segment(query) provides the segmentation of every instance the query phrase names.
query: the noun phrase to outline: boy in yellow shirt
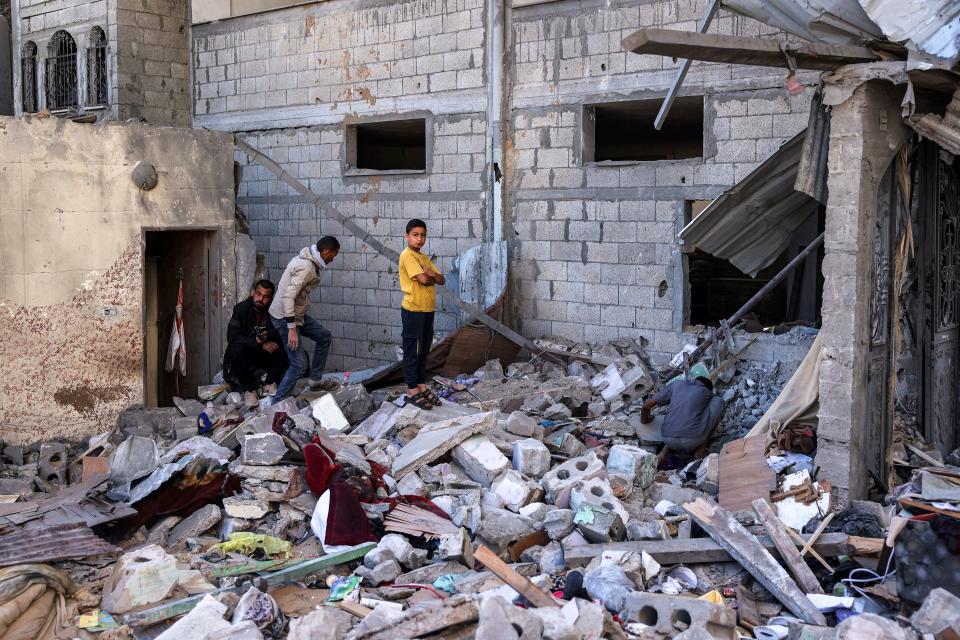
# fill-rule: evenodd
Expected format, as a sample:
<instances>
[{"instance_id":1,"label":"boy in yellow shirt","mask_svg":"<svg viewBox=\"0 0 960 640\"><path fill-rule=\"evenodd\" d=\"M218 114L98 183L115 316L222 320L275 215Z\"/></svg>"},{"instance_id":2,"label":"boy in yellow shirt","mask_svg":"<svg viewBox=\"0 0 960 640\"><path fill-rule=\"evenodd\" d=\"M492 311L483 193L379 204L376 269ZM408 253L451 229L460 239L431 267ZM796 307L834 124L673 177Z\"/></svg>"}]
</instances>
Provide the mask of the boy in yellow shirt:
<instances>
[{"instance_id":1,"label":"boy in yellow shirt","mask_svg":"<svg viewBox=\"0 0 960 640\"><path fill-rule=\"evenodd\" d=\"M441 404L440 399L426 385L427 373L426 368L427 356L432 345L436 293L433 285L446 283L444 277L433 264L429 257L420 252L427 238L426 223L419 219L413 219L407 222L405 236L408 245L399 256L399 283L404 296L401 307L403 362L404 378L407 388L404 402L428 410Z\"/></svg>"}]
</instances>

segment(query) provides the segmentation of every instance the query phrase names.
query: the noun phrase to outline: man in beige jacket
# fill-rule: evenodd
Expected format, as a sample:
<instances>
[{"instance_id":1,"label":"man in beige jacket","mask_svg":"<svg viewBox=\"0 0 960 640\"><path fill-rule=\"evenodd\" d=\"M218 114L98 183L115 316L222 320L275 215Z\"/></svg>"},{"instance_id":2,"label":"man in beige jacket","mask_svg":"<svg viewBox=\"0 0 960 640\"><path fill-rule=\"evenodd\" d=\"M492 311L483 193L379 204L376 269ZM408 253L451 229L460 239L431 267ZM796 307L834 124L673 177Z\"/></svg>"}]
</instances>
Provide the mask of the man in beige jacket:
<instances>
[{"instance_id":1,"label":"man in beige jacket","mask_svg":"<svg viewBox=\"0 0 960 640\"><path fill-rule=\"evenodd\" d=\"M289 396L298 379L306 372L307 356L300 337L308 337L316 343L310 369L310 380L319 380L325 367L331 343L331 333L309 315L310 305L310 293L320 282L320 274L337 255L340 247L338 240L331 236L324 236L313 246L306 247L289 262L279 282L276 295L269 309L272 322L282 337L289 363L288 367L272 399L274 405Z\"/></svg>"}]
</instances>

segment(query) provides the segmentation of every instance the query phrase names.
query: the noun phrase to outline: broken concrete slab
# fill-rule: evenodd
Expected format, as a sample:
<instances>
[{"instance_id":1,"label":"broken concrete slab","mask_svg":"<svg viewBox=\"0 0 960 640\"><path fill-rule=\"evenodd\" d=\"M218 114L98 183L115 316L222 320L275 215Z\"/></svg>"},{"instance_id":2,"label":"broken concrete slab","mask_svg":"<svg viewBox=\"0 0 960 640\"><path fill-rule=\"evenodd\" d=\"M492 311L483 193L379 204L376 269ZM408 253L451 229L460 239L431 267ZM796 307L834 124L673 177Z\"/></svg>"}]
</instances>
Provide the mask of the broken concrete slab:
<instances>
[{"instance_id":1,"label":"broken concrete slab","mask_svg":"<svg viewBox=\"0 0 960 640\"><path fill-rule=\"evenodd\" d=\"M221 603L209 594L204 596L196 606L185 616L176 622L161 634L157 636L155 640L191 640L204 638L209 634L222 630L230 628L230 623L223 618L228 609L227 605Z\"/></svg>"},{"instance_id":2,"label":"broken concrete slab","mask_svg":"<svg viewBox=\"0 0 960 640\"><path fill-rule=\"evenodd\" d=\"M343 624L341 619L334 610L327 607L320 607L299 618L291 619L287 640L341 640L345 632L349 630L349 626Z\"/></svg>"},{"instance_id":3,"label":"broken concrete slab","mask_svg":"<svg viewBox=\"0 0 960 640\"><path fill-rule=\"evenodd\" d=\"M537 432L539 425L537 421L520 411L514 411L508 417L504 425L504 429L508 432L523 437L531 437Z\"/></svg>"},{"instance_id":4,"label":"broken concrete slab","mask_svg":"<svg viewBox=\"0 0 960 640\"><path fill-rule=\"evenodd\" d=\"M479 622L475 636L475 640L538 640L543 637L543 621L526 610L515 606L504 598L498 595L493 595L482 600L479 609Z\"/></svg>"},{"instance_id":5,"label":"broken concrete slab","mask_svg":"<svg viewBox=\"0 0 960 640\"><path fill-rule=\"evenodd\" d=\"M539 479L550 469L551 461L551 454L547 447L540 441L533 438L527 438L513 442L512 455L512 465L515 470L529 477Z\"/></svg>"},{"instance_id":6,"label":"broken concrete slab","mask_svg":"<svg viewBox=\"0 0 960 640\"><path fill-rule=\"evenodd\" d=\"M482 538L496 546L502 547L520 538L536 531L539 527L538 523L530 519L508 510L494 507L482 506L476 533Z\"/></svg>"},{"instance_id":7,"label":"broken concrete slab","mask_svg":"<svg viewBox=\"0 0 960 640\"><path fill-rule=\"evenodd\" d=\"M197 537L220 522L222 516L220 508L215 504L210 504L196 510L189 516L185 518L170 531L167 539L169 545L174 546L183 542L188 538Z\"/></svg>"},{"instance_id":8,"label":"broken concrete slab","mask_svg":"<svg viewBox=\"0 0 960 640\"><path fill-rule=\"evenodd\" d=\"M393 435L397 422L397 415L401 408L390 402L384 401L374 412L361 422L351 431L351 435L364 436L368 437L373 441L388 437Z\"/></svg>"},{"instance_id":9,"label":"broken concrete slab","mask_svg":"<svg viewBox=\"0 0 960 640\"><path fill-rule=\"evenodd\" d=\"M356 424L360 423L372 414L375 409L373 397L362 384L348 384L332 392L333 398L349 424Z\"/></svg>"},{"instance_id":10,"label":"broken concrete slab","mask_svg":"<svg viewBox=\"0 0 960 640\"><path fill-rule=\"evenodd\" d=\"M261 501L255 498L246 498L239 496L231 496L223 499L223 505L226 515L232 518L255 520L263 517L270 512L269 504Z\"/></svg>"},{"instance_id":11,"label":"broken concrete slab","mask_svg":"<svg viewBox=\"0 0 960 640\"><path fill-rule=\"evenodd\" d=\"M241 446L241 460L243 464L248 465L269 466L278 464L286 454L288 450L282 437L274 433L254 433L243 438Z\"/></svg>"},{"instance_id":12,"label":"broken concrete slab","mask_svg":"<svg viewBox=\"0 0 960 640\"><path fill-rule=\"evenodd\" d=\"M400 479L405 475L439 458L464 441L476 434L490 430L496 425L497 417L496 411L469 415L462 415L432 423L422 427L416 437L403 447L394 461L392 472L394 479Z\"/></svg>"},{"instance_id":13,"label":"broken concrete slab","mask_svg":"<svg viewBox=\"0 0 960 640\"><path fill-rule=\"evenodd\" d=\"M470 479L485 487L490 487L494 479L510 467L510 462L488 438L482 435L474 435L453 448L452 455L455 461L460 464Z\"/></svg>"},{"instance_id":14,"label":"broken concrete slab","mask_svg":"<svg viewBox=\"0 0 960 640\"><path fill-rule=\"evenodd\" d=\"M156 603L169 597L180 578L176 558L157 545L149 545L124 554L118 561L103 588L101 608L113 614L120 614L145 605Z\"/></svg>"},{"instance_id":15,"label":"broken concrete slab","mask_svg":"<svg viewBox=\"0 0 960 640\"><path fill-rule=\"evenodd\" d=\"M575 524L574 525L575 511L568 509L556 509L549 511L542 519L543 526L551 540L559 540L567 536L574 530Z\"/></svg>"},{"instance_id":16,"label":"broken concrete slab","mask_svg":"<svg viewBox=\"0 0 960 640\"><path fill-rule=\"evenodd\" d=\"M350 423L338 405L336 400L332 394L327 393L311 402L311 412L313 417L320 425L324 429L339 432L349 431Z\"/></svg>"},{"instance_id":17,"label":"broken concrete slab","mask_svg":"<svg viewBox=\"0 0 960 640\"><path fill-rule=\"evenodd\" d=\"M707 630L711 637L717 640L736 640L737 615L734 610L692 597L676 596L639 592L634 592L626 596L624 610L628 620L642 623L652 627L659 633L671 636L676 633L675 623L681 621L688 627L699 627Z\"/></svg>"}]
</instances>

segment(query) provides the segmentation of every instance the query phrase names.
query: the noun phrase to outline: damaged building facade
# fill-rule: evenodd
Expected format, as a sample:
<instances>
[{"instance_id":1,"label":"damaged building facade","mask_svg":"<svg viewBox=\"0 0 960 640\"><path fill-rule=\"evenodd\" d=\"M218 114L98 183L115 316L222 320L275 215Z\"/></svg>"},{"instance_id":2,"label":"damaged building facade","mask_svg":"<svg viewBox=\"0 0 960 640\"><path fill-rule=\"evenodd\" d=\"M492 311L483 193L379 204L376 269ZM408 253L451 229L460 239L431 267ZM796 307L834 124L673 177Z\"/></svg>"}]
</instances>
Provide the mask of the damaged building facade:
<instances>
[{"instance_id":1,"label":"damaged building facade","mask_svg":"<svg viewBox=\"0 0 960 640\"><path fill-rule=\"evenodd\" d=\"M229 131L269 156L380 240L399 250L406 219L422 216L429 224L429 248L446 272L457 272L458 257L482 243L509 240L509 317L524 334L599 343L617 337L644 338L659 360L677 353L686 324L717 321L764 283L733 270L711 287L701 286L716 266L683 253L675 235L690 217L806 126L811 89L792 97L783 90L784 70L694 64L666 128L652 142L650 125L678 64L656 56L637 56L623 50L622 39L641 26L693 28L706 3L665 2L621 3L586 10L578 3L551 2L505 8L496 2L375 2L275 3L304 6L249 13L194 8L193 43L196 67L196 126ZM326 232L340 235L345 247L313 310L334 333L331 367L351 370L394 360L400 336L396 268L317 215L313 206L239 153L244 169L237 203L250 218L252 234L274 278L306 239ZM770 36L777 32L756 21L722 12L713 25L721 33ZM798 363L806 348L785 343L756 346L757 357L773 361L775 349ZM767 320L787 320L785 294ZM452 318L443 315L442 329L452 328Z\"/></svg>"}]
</instances>

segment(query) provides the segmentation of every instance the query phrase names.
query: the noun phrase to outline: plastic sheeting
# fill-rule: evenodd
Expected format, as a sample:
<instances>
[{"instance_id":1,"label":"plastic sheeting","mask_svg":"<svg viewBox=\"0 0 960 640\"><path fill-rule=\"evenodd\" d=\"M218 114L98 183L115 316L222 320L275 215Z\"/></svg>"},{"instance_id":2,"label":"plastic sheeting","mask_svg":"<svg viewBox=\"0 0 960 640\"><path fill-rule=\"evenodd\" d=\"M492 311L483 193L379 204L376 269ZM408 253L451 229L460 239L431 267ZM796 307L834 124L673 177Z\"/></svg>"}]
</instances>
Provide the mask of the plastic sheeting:
<instances>
[{"instance_id":1,"label":"plastic sheeting","mask_svg":"<svg viewBox=\"0 0 960 640\"><path fill-rule=\"evenodd\" d=\"M880 28L890 41L911 43L918 51L955 62L960 55L960 4L955 0L858 0L869 17Z\"/></svg>"}]
</instances>

